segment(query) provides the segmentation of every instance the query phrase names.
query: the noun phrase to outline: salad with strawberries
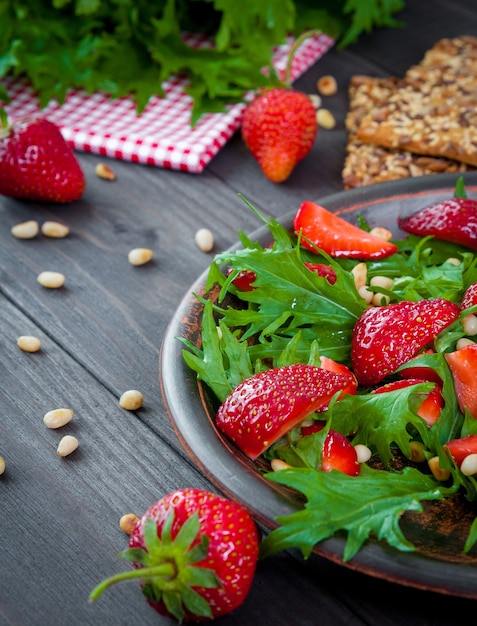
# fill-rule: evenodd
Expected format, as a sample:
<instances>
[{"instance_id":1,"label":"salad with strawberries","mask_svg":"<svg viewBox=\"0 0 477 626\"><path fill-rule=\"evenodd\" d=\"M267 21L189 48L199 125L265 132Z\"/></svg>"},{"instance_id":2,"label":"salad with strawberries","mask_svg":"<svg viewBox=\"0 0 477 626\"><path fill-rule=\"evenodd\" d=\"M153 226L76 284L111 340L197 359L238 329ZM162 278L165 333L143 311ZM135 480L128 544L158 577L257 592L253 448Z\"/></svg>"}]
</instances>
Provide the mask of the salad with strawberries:
<instances>
[{"instance_id":1,"label":"salad with strawberries","mask_svg":"<svg viewBox=\"0 0 477 626\"><path fill-rule=\"evenodd\" d=\"M279 524L260 542L261 557L287 548L299 548L306 558L318 543L337 534L345 538L343 561L349 561L371 537L402 551L412 551L416 548L400 527L403 512L422 512L426 503L455 499L464 500L472 512L461 554L474 555L477 538L477 251L477 201L466 196L463 179L459 179L453 197L396 220L406 235L397 241L386 228L371 228L361 215L355 225L311 201L302 202L289 231L273 218L265 218L245 200L266 224L272 241L267 247L240 232L241 247L217 254L210 266L204 295L195 294L203 307L200 346L181 336L184 360L215 398L217 429L262 470L271 485L282 485L297 494L303 505L291 514L277 518Z\"/></svg>"}]
</instances>

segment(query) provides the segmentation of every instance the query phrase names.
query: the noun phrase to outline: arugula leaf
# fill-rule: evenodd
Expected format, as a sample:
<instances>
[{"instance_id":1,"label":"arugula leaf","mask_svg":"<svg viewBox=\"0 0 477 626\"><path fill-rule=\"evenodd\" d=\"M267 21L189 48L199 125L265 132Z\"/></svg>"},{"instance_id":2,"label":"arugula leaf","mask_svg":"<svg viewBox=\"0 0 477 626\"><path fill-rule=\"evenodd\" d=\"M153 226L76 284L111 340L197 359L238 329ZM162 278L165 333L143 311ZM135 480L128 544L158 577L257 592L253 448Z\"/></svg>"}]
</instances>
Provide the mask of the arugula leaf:
<instances>
[{"instance_id":1,"label":"arugula leaf","mask_svg":"<svg viewBox=\"0 0 477 626\"><path fill-rule=\"evenodd\" d=\"M441 500L455 493L456 487L445 487L430 476L410 467L405 468L400 474L363 466L359 476L351 477L336 471L322 472L308 468L287 469L266 474L266 478L273 482L289 487L303 494L307 500L303 509L291 514L276 518L280 525L261 542L260 553L262 558L283 549L299 548L306 559L316 544L342 530L347 532L343 561L348 561L355 555L369 537L374 536L379 540L386 540L390 546L402 551L411 551L415 548L404 536L399 526L399 519L404 511L422 511L421 500Z\"/></svg>"}]
</instances>

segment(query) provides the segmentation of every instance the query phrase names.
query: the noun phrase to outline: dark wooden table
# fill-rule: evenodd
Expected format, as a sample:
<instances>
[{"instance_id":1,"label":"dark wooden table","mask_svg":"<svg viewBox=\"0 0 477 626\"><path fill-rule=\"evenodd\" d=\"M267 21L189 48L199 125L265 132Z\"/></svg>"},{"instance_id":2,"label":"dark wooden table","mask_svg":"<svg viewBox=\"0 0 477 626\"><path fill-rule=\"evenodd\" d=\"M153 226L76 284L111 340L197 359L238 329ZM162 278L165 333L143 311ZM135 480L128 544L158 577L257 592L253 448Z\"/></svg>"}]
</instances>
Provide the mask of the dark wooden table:
<instances>
[{"instance_id":1,"label":"dark wooden table","mask_svg":"<svg viewBox=\"0 0 477 626\"><path fill-rule=\"evenodd\" d=\"M174 488L191 486L215 489L186 456L169 421L158 383L159 349L167 326L192 281L208 266L214 253L235 243L239 228L250 233L261 224L237 196L240 191L264 213L278 217L296 208L305 199L317 200L342 189L341 175L346 139L344 119L347 108L347 85L352 74L400 75L440 38L465 34L477 36L477 5L466 0L409 0L401 18L407 23L404 30L379 29L344 51L332 49L296 83L296 88L313 93L318 76L333 73L340 89L327 103L337 117L337 129L320 131L313 151L284 185L274 185L265 179L237 134L200 176L111 161L118 178L113 183L98 179L94 171L100 157L78 154L88 180L83 199L66 207L26 203L0 198L0 319L0 454L6 459L6 471L0 478L0 625L22 626L170 624L147 605L136 582L112 589L92 606L87 600L89 592L103 577L130 566L115 555L127 545L127 536L118 528L121 515L131 511L141 515L151 503ZM367 576L313 555L307 562L295 553L283 553L260 562L253 588L243 607L221 621L225 625L393 625L434 626L475 624L474 601L413 589ZM60 241L43 237L21 242L9 233L12 226L28 219L63 221L72 229L69 237ZM41 421L46 411L63 406L73 408L76 417L63 431L48 430ZM38 272L51 269L65 273L66 285L60 290L46 290L37 283ZM126 389L140 389L144 395L144 407L133 413L119 408L118 399ZM126 254L134 247L151 247L156 254L152 262L138 269L130 265ZM56 455L58 439L67 432L79 438L79 450L63 460ZM201 227L211 228L216 239L213 253L203 253L194 243L194 233ZM43 342L38 354L22 353L15 344L19 335L37 335Z\"/></svg>"}]
</instances>

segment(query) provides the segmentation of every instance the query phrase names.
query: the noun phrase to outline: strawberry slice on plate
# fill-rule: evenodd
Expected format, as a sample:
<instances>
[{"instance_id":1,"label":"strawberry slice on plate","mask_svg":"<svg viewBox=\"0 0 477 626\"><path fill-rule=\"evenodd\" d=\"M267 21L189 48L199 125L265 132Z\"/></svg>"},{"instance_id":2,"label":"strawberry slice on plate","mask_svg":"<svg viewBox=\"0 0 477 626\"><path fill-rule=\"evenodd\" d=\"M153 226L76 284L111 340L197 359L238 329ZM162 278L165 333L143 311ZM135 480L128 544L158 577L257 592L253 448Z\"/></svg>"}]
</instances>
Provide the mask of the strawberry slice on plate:
<instances>
[{"instance_id":1,"label":"strawberry slice on plate","mask_svg":"<svg viewBox=\"0 0 477 626\"><path fill-rule=\"evenodd\" d=\"M464 186L463 180L461 177L457 182L454 197L447 200L435 203L409 216L398 218L398 224L401 229L420 236L427 236L431 235L438 239L456 243L477 250L477 200L468 198Z\"/></svg>"},{"instance_id":2,"label":"strawberry slice on plate","mask_svg":"<svg viewBox=\"0 0 477 626\"><path fill-rule=\"evenodd\" d=\"M323 444L321 465L318 469L329 472L335 469L344 473L350 476L357 476L360 472L361 468L356 450L346 437L337 431L330 429ZM320 431L324 428L326 422L315 420L310 424L304 425L300 428L302 436L307 436Z\"/></svg>"},{"instance_id":3,"label":"strawberry slice on plate","mask_svg":"<svg viewBox=\"0 0 477 626\"><path fill-rule=\"evenodd\" d=\"M405 301L384 306L370 308L364 311L356 323L352 333L351 365L359 383L365 386L371 386L380 382L423 349L443 330L458 318L461 309L454 303L441 298L430 300L423 300L415 302Z\"/></svg>"},{"instance_id":4,"label":"strawberry slice on plate","mask_svg":"<svg viewBox=\"0 0 477 626\"><path fill-rule=\"evenodd\" d=\"M463 413L466 408L475 420L477 417L477 344L472 344L455 351L445 354L445 358L452 374L458 405Z\"/></svg>"},{"instance_id":5,"label":"strawberry slice on plate","mask_svg":"<svg viewBox=\"0 0 477 626\"><path fill-rule=\"evenodd\" d=\"M251 459L255 459L274 443L309 415L314 412L326 409L336 392L344 392L353 382L350 376L336 373L320 367L301 364L295 364L260 372L242 381L228 396L218 410L216 418L216 426L226 435Z\"/></svg>"},{"instance_id":6,"label":"strawberry slice on plate","mask_svg":"<svg viewBox=\"0 0 477 626\"><path fill-rule=\"evenodd\" d=\"M330 212L321 206L311 201L305 201L301 205L294 219L293 225L295 233L303 235L302 245L315 252L317 247L335 258L342 257L366 260L384 258L396 252L397 248L395 244L380 238L346 221L337 215Z\"/></svg>"},{"instance_id":7,"label":"strawberry slice on plate","mask_svg":"<svg viewBox=\"0 0 477 626\"><path fill-rule=\"evenodd\" d=\"M440 415L442 409L444 405L444 401L440 385L435 385L433 389L428 393L419 392L419 395L422 399L416 411L419 416L424 419L429 427L435 424ZM393 381L374 389L372 393L384 393L428 382L428 380L422 379L411 378Z\"/></svg>"}]
</instances>

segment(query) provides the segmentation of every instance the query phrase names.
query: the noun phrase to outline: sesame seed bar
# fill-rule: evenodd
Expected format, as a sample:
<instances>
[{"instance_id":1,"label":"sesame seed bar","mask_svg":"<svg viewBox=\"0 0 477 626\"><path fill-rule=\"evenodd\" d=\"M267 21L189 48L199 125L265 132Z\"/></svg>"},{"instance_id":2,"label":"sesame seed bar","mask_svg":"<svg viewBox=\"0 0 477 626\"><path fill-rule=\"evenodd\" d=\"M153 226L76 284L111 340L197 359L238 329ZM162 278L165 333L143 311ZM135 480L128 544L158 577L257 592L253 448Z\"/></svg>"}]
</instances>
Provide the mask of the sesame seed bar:
<instances>
[{"instance_id":1,"label":"sesame seed bar","mask_svg":"<svg viewBox=\"0 0 477 626\"><path fill-rule=\"evenodd\" d=\"M357 132L357 137L361 142L376 144L383 147L410 151L417 154L448 158L477 167L477 37L464 36L452 39L442 39L426 53L422 61L407 71L402 82L388 99L363 118Z\"/></svg>"},{"instance_id":2,"label":"sesame seed bar","mask_svg":"<svg viewBox=\"0 0 477 626\"><path fill-rule=\"evenodd\" d=\"M387 102L402 82L395 77L385 78L377 78L361 75L353 76L349 85L349 109L345 122L348 133L348 138L345 161L342 173L342 177L345 189L349 189L386 181L438 173L466 171L473 168L460 162L438 157L418 155L411 152L394 148L385 148L381 146L361 142L357 137L357 132L363 119L376 108Z\"/></svg>"}]
</instances>

